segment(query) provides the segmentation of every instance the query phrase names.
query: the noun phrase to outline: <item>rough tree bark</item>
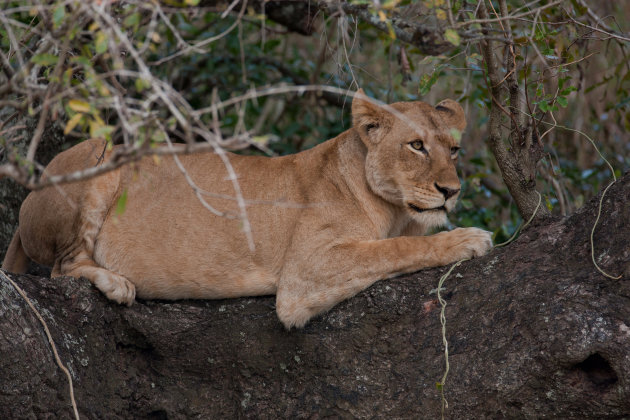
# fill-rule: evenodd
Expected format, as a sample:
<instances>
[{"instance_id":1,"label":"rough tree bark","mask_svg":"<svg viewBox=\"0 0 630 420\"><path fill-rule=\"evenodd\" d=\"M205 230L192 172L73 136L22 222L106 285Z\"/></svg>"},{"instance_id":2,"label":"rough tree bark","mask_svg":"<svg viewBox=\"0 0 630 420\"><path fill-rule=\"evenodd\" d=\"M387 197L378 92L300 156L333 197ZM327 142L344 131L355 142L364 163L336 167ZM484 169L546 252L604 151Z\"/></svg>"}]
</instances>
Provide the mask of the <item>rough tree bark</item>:
<instances>
[{"instance_id":1,"label":"rough tree bark","mask_svg":"<svg viewBox=\"0 0 630 420\"><path fill-rule=\"evenodd\" d=\"M400 12L389 22L384 21L369 11L367 2L363 4L341 1L281 0L277 1L259 0L247 0L246 7L252 7L259 13L264 14L271 20L286 27L290 31L308 36L313 35L321 24L318 19L323 11L330 16L350 15L385 33L394 32L397 40L417 48L422 54L431 55L439 55L455 47L444 38L444 24L435 19L431 19L431 12L420 3L407 6L399 7ZM199 7L226 7L230 6L237 11L243 4L242 0L235 4L231 1L225 0L200 0ZM470 38L475 36L462 29L460 36ZM423 17L422 21L414 18Z\"/></svg>"},{"instance_id":2,"label":"rough tree bark","mask_svg":"<svg viewBox=\"0 0 630 420\"><path fill-rule=\"evenodd\" d=\"M440 416L441 399L435 384L443 377L444 361L438 306L431 291L446 268L428 270L382 282L315 319L302 330L285 331L275 316L273 297L216 301L140 302L129 308L113 304L84 279L49 279L30 276L10 276L24 288L48 324L63 359L72 373L79 410L84 418L388 418L435 418ZM450 354L450 372L446 382L447 418L570 418L589 419L628 418L630 409L630 173L612 186L603 203L602 219L594 235L597 262L606 270L625 277L613 281L596 272L591 261L589 236L597 211L597 198L568 219L539 221L508 247L496 249L486 256L460 265L445 282L447 332ZM0 282L0 418L69 418L71 414L67 380L56 365L40 324L9 282Z\"/></svg>"}]
</instances>

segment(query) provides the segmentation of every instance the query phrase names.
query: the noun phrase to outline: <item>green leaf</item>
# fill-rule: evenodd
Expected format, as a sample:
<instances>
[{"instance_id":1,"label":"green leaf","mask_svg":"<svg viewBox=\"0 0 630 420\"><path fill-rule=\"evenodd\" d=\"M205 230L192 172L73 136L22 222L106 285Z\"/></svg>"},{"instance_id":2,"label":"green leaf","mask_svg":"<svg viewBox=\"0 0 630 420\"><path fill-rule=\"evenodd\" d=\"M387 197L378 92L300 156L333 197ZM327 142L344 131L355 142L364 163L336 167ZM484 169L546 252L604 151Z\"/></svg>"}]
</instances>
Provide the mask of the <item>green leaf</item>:
<instances>
[{"instance_id":1,"label":"green leaf","mask_svg":"<svg viewBox=\"0 0 630 420\"><path fill-rule=\"evenodd\" d=\"M108 40L107 36L104 32L100 31L96 33L95 44L95 49L97 53L97 54L101 54L107 51L108 47Z\"/></svg>"},{"instance_id":2,"label":"green leaf","mask_svg":"<svg viewBox=\"0 0 630 420\"><path fill-rule=\"evenodd\" d=\"M431 87L435 84L439 76L440 70L439 66L430 74L424 74L420 80L419 87L419 94L422 96L426 95L430 91Z\"/></svg>"},{"instance_id":3,"label":"green leaf","mask_svg":"<svg viewBox=\"0 0 630 420\"><path fill-rule=\"evenodd\" d=\"M63 77L63 84L68 87L71 85L73 72L72 68L69 68L65 70L62 77Z\"/></svg>"},{"instance_id":4,"label":"green leaf","mask_svg":"<svg viewBox=\"0 0 630 420\"><path fill-rule=\"evenodd\" d=\"M262 145L267 145L269 142L271 138L271 135L267 134L265 135L257 136L253 136L252 139L253 142Z\"/></svg>"},{"instance_id":5,"label":"green leaf","mask_svg":"<svg viewBox=\"0 0 630 420\"><path fill-rule=\"evenodd\" d=\"M55 28L58 28L61 24L62 23L65 16L65 5L61 5L56 7L53 12L53 23Z\"/></svg>"},{"instance_id":6,"label":"green leaf","mask_svg":"<svg viewBox=\"0 0 630 420\"><path fill-rule=\"evenodd\" d=\"M263 47L263 51L269 52L273 50L281 44L281 41L278 39L272 39L267 41L266 41Z\"/></svg>"},{"instance_id":7,"label":"green leaf","mask_svg":"<svg viewBox=\"0 0 630 420\"><path fill-rule=\"evenodd\" d=\"M128 16L124 19L123 24L126 28L135 27L140 23L140 15L137 11Z\"/></svg>"},{"instance_id":8,"label":"green leaf","mask_svg":"<svg viewBox=\"0 0 630 420\"><path fill-rule=\"evenodd\" d=\"M151 83L149 80L142 78L137 78L135 81L135 85L137 92L141 92L151 87Z\"/></svg>"},{"instance_id":9,"label":"green leaf","mask_svg":"<svg viewBox=\"0 0 630 420\"><path fill-rule=\"evenodd\" d=\"M45 66L55 65L58 61L58 57L54 55L46 53L42 53L34 56L31 59L32 62L38 65Z\"/></svg>"},{"instance_id":10,"label":"green leaf","mask_svg":"<svg viewBox=\"0 0 630 420\"><path fill-rule=\"evenodd\" d=\"M563 96L558 96L557 101L557 102L560 106L565 107L567 106L568 102L567 98Z\"/></svg>"},{"instance_id":11,"label":"green leaf","mask_svg":"<svg viewBox=\"0 0 630 420\"><path fill-rule=\"evenodd\" d=\"M108 125L104 124L99 121L90 121L90 136L93 138L102 138L109 139L111 138L111 134L114 130L116 126Z\"/></svg>"},{"instance_id":12,"label":"green leaf","mask_svg":"<svg viewBox=\"0 0 630 420\"><path fill-rule=\"evenodd\" d=\"M116 215L120 216L121 215L125 212L127 201L127 189L124 189L117 201L116 210Z\"/></svg>"},{"instance_id":13,"label":"green leaf","mask_svg":"<svg viewBox=\"0 0 630 420\"><path fill-rule=\"evenodd\" d=\"M91 62L89 58L81 55L76 55L78 56L71 57L70 60L71 63L75 63L87 68L91 70L92 66Z\"/></svg>"},{"instance_id":14,"label":"green leaf","mask_svg":"<svg viewBox=\"0 0 630 420\"><path fill-rule=\"evenodd\" d=\"M450 132L452 137L456 140L455 141L459 143L460 139L461 141L462 132L459 130L455 128L451 128Z\"/></svg>"},{"instance_id":15,"label":"green leaf","mask_svg":"<svg viewBox=\"0 0 630 420\"><path fill-rule=\"evenodd\" d=\"M544 112L548 112L550 108L550 107L547 101L540 101L538 104L539 108Z\"/></svg>"},{"instance_id":16,"label":"green leaf","mask_svg":"<svg viewBox=\"0 0 630 420\"><path fill-rule=\"evenodd\" d=\"M449 42L455 46L459 46L461 42L460 36L459 36L458 32L453 29L448 28L444 33L444 38Z\"/></svg>"}]
</instances>

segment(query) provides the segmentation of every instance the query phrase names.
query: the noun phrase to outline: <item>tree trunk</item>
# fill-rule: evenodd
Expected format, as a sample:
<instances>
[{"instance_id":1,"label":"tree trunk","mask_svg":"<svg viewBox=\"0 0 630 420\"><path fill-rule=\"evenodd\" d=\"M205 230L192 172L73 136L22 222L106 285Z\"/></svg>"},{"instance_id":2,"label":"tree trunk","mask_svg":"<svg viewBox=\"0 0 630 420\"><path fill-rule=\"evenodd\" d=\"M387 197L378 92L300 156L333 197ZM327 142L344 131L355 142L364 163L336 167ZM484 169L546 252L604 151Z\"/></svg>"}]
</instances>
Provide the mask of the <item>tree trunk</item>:
<instances>
[{"instance_id":1,"label":"tree trunk","mask_svg":"<svg viewBox=\"0 0 630 420\"><path fill-rule=\"evenodd\" d=\"M72 374L79 412L85 418L440 418L441 397L435 383L441 380L445 362L438 305L431 291L447 268L437 268L381 282L309 323L303 330L285 331L275 316L273 297L209 301L142 301L129 308L113 304L84 279L49 279L30 276L10 276L23 288L46 320L62 359ZM593 267L589 237L596 216L599 196L571 217L561 220L544 220L529 228L511 245L457 267L445 282L446 322L450 367L444 390L448 405L445 418L558 418L595 419L630 417L630 174L610 188L603 203L602 217L594 235L595 256L602 269L625 277L611 281ZM43 330L28 305L7 281L0 282L0 418L70 418L72 414L66 378L55 362Z\"/></svg>"}]
</instances>

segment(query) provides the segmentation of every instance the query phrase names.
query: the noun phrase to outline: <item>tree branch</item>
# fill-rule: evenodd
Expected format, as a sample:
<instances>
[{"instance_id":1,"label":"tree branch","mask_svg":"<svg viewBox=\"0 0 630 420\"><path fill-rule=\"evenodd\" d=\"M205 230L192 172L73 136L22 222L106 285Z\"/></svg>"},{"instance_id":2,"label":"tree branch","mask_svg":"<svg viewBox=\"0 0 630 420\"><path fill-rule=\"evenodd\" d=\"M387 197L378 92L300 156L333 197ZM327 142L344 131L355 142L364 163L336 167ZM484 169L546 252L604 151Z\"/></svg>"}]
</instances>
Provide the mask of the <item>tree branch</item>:
<instances>
[{"instance_id":1,"label":"tree branch","mask_svg":"<svg viewBox=\"0 0 630 420\"><path fill-rule=\"evenodd\" d=\"M501 79L492 41L487 40L480 43L480 48L486 64L488 78L490 85L488 89L492 98L489 115L488 129L489 133L488 144L496 160L505 183L514 199L521 215L524 219L528 219L536 212L536 217L544 217L549 215L549 211L543 205L536 211L538 199L535 188L536 184L536 164L542 155L539 146L539 142L523 141L524 138L531 137L533 131L523 128L522 115L514 115L519 111L521 93L516 78L516 53L511 44L508 48L510 55L506 54L508 74ZM512 122L512 129L510 133L512 147L509 151L503 140L502 127L503 112L509 116ZM484 34L490 31L489 15L484 0L480 0L478 11L480 17L484 22L482 26ZM507 80L510 100L510 110L506 110L501 104L506 80ZM507 15L507 6L503 0L501 4L501 12ZM507 32L506 36L511 39L511 33Z\"/></svg>"},{"instance_id":2,"label":"tree branch","mask_svg":"<svg viewBox=\"0 0 630 420\"><path fill-rule=\"evenodd\" d=\"M440 418L441 396L434 384L442 377L444 363L440 318L434 294L430 294L446 268L434 268L380 282L313 320L302 330L285 331L276 317L273 297L199 301L139 301L129 308L110 302L85 278L48 279L8 274L44 316L63 363L73 374L78 412L85 418L118 417L159 418L309 418L315 413L333 418ZM488 418L565 418L596 419L627 418L630 414L630 369L628 365L630 313L629 281L611 281L596 271L587 255L589 230L597 212L597 200L590 201L574 217L531 225L513 244L462 264L446 281L446 330L450 351L449 381L444 389L449 405L444 416L449 419ZM8 281L0 281L0 370L5 391L0 393L0 406L5 418L70 417L72 410L67 379L55 363L50 344L31 308ZM597 246L608 271L630 273L625 255L630 227L630 209L625 198L630 195L629 175L614 184L602 211L607 220L596 233Z\"/></svg>"},{"instance_id":3,"label":"tree branch","mask_svg":"<svg viewBox=\"0 0 630 420\"><path fill-rule=\"evenodd\" d=\"M443 30L437 26L420 24L416 22L411 22L401 18L394 18L390 21L383 21L376 15L372 14L366 4L354 4L346 2L334 2L320 1L319 4L320 9L332 15L337 15L342 14L355 16L383 32L388 33L393 32L398 40L418 48L422 54L431 55L438 55L454 47L454 45L446 41L443 36Z\"/></svg>"}]
</instances>

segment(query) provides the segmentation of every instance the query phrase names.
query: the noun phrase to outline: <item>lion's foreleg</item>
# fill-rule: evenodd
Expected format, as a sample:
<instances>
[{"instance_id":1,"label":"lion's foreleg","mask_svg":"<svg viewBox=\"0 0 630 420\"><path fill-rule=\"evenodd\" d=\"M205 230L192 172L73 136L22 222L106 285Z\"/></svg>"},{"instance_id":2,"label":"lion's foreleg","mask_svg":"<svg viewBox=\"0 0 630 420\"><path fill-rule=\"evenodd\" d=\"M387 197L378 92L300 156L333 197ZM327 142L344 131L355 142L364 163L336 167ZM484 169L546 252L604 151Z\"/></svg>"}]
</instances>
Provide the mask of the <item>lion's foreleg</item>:
<instances>
[{"instance_id":1,"label":"lion's foreleg","mask_svg":"<svg viewBox=\"0 0 630 420\"><path fill-rule=\"evenodd\" d=\"M284 274L278 287L276 307L279 318L288 329L293 326L301 327L312 317L329 309L338 303L362 291L378 280L424 268L445 265L463 259L485 254L492 246L490 233L477 228L465 228L430 236L408 237L401 237L341 244L330 248L314 267L311 258L300 266L295 266Z\"/></svg>"}]
</instances>

